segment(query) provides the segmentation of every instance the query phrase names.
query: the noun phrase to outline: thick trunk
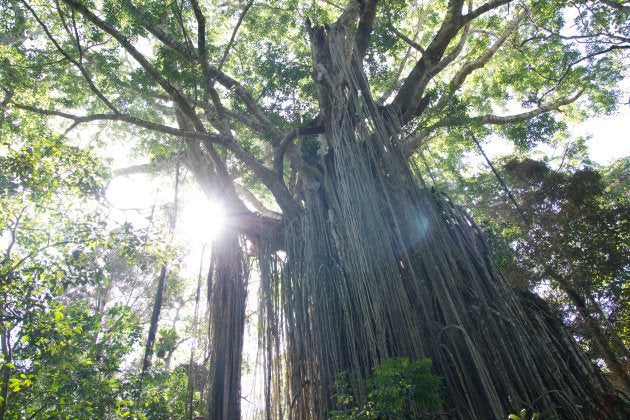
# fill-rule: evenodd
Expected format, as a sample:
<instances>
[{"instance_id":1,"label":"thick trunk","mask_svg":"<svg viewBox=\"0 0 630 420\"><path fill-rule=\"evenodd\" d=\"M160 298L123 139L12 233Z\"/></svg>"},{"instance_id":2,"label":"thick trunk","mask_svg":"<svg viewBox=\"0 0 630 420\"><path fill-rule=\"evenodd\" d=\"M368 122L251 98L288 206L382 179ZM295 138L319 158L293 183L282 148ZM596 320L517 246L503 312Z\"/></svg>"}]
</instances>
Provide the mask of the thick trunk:
<instances>
[{"instance_id":1,"label":"thick trunk","mask_svg":"<svg viewBox=\"0 0 630 420\"><path fill-rule=\"evenodd\" d=\"M444 381L444 413L451 418L502 418L525 407L541 412L555 406L561 418L588 418L598 413L615 419L623 416L610 402L615 392L546 308L530 296L521 302L493 265L480 235L462 212L443 198L436 197L429 191L419 190L414 207L398 195L394 208L372 196L356 204L353 209L367 208L365 214L340 215L328 209L321 194L309 201L312 209L299 226L289 227L296 240L290 241L281 286L288 359L287 408L293 418L325 418L330 410L336 408L333 402L333 387L337 374L346 371L365 379L373 366L391 357L433 358L435 371ZM391 218L373 214L379 207L399 214ZM357 382L350 385L356 390L355 401L365 401ZM400 212L417 214L405 222ZM391 191L379 190L382 196L392 195ZM340 208L348 212L345 202Z\"/></svg>"},{"instance_id":2,"label":"thick trunk","mask_svg":"<svg viewBox=\"0 0 630 420\"><path fill-rule=\"evenodd\" d=\"M403 156L397 135L396 116L385 115L372 102L360 68L347 52L346 27L311 28L311 41L322 116L326 132L321 147L323 179L302 179L305 214L285 226L286 256L262 257L262 288L266 302L267 346L275 346L277 353L268 357L269 361L285 360L284 368L270 362L269 391L284 395L286 414L293 418L325 418L335 406L334 384L338 374L348 372L355 400L359 405L367 399L361 383L375 365L393 357L432 358L436 373L444 379L442 415L452 418L502 418L525 407L540 412L553 408L561 418L587 418L596 414L621 418L619 405L609 403L615 391L549 313L534 305L523 305L493 264L479 231L465 213L446 198L420 187ZM285 374L287 387L277 379Z\"/></svg>"},{"instance_id":3,"label":"thick trunk","mask_svg":"<svg viewBox=\"0 0 630 420\"><path fill-rule=\"evenodd\" d=\"M247 291L248 271L243 258L243 250L239 243L237 235L232 232L224 232L222 236L214 242L212 250L212 262L208 279L208 298L210 311L209 328L210 353L209 358L208 419L240 419L240 391L241 367Z\"/></svg>"}]
</instances>

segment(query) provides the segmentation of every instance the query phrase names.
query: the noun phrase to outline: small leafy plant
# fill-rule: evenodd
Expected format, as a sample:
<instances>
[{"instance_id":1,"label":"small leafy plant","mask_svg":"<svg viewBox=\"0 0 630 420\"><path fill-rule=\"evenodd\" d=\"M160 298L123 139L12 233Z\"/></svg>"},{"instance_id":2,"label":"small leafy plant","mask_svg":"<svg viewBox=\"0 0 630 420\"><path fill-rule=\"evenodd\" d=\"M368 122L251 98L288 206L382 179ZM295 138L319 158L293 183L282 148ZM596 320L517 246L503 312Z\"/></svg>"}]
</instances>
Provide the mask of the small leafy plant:
<instances>
[{"instance_id":1,"label":"small leafy plant","mask_svg":"<svg viewBox=\"0 0 630 420\"><path fill-rule=\"evenodd\" d=\"M539 413L533 413L530 418L526 409L522 409L518 415L516 414L509 414L508 419L509 420L540 420L541 418L541 414Z\"/></svg>"},{"instance_id":2,"label":"small leafy plant","mask_svg":"<svg viewBox=\"0 0 630 420\"><path fill-rule=\"evenodd\" d=\"M342 374L337 382L338 392L336 396L338 404L346 406L345 410L332 412L332 419L391 419L420 418L439 408L442 402L440 396L441 378L431 373L431 360L427 358L412 362L407 358L391 358L373 368L373 375L357 385L365 389L367 396L367 402L357 405L347 383L347 374Z\"/></svg>"}]
</instances>

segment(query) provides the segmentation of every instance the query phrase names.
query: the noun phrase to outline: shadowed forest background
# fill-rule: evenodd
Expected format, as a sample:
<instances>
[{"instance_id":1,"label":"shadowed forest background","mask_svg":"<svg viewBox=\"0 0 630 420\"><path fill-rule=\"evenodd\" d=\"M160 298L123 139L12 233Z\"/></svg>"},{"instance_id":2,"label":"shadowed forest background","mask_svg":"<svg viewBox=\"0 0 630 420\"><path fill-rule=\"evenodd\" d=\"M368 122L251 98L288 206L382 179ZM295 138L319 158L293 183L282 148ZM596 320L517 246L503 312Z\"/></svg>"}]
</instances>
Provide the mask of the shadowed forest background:
<instances>
[{"instance_id":1,"label":"shadowed forest background","mask_svg":"<svg viewBox=\"0 0 630 420\"><path fill-rule=\"evenodd\" d=\"M627 112L630 35L630 2L618 0L524 1L396 0L234 0L0 0L0 418L266 419L501 418L621 419L630 417L630 158L613 152L609 162L594 162L588 149L599 146L574 130L592 119ZM627 133L619 133L618 143L627 142Z\"/></svg>"}]
</instances>

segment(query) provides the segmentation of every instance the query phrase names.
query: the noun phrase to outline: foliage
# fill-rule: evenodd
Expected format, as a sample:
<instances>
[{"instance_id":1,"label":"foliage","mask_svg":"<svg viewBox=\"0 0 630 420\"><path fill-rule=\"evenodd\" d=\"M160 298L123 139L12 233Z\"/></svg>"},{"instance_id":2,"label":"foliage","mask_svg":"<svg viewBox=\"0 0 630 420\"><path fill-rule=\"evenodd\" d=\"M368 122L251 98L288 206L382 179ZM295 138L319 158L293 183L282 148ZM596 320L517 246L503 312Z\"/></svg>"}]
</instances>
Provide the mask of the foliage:
<instances>
[{"instance_id":1,"label":"foliage","mask_svg":"<svg viewBox=\"0 0 630 420\"><path fill-rule=\"evenodd\" d=\"M498 363L489 343L501 341L508 346L530 326L473 238L472 224L443 198L417 187L405 160L424 147L430 170L465 169L462 154L476 146L468 131L484 136L499 134L522 152L565 135L570 123L614 110L619 99L618 82L628 73L624 64L630 44L627 7L615 1L488 1L438 0L414 2L272 0L268 1L181 0L87 1L0 0L0 130L10 141L2 153L7 176L2 185L8 205L1 215L4 236L9 241L2 285L6 290L3 306L15 312L6 318L2 333L25 331L21 324L37 309L54 318L50 308L70 308L62 293L78 296L91 288L107 293L106 283L129 260L140 266L126 272L127 278L151 272L151 259L138 256L136 242L126 241L117 249L99 214L74 214L69 206L100 187L100 166L55 133L76 133L79 126L106 134L98 143L107 149L117 138L154 162L180 156L210 199L224 204L231 233L245 236L261 260L262 295L259 310L269 370L267 415L271 417L271 395L287 399L307 382L323 381L295 405L305 412L328 413L333 373L351 368L369 373L370 361L398 355L430 355L449 381L445 394L472 414L504 413L502 390L519 389L528 394L543 381L552 389L566 386L544 369L503 359L503 368L529 369L531 374L505 373L489 380ZM617 210L586 212L578 233L563 226L569 214L595 207L602 197L594 192L599 181L590 172L554 179L532 201L531 220L540 209L560 216L530 232L511 220L502 221L493 237L501 243L503 231L541 241L555 272L565 278L568 259L548 232L553 228L570 238L571 258L584 251L607 251L605 242L583 234L602 215L604 231L616 240ZM240 400L238 384L246 294L244 270L228 270L243 256L225 252L223 280L208 295L235 311L214 307L208 332L230 332L229 339L209 351L212 367L210 383L232 383L224 399L218 386L215 412L236 411ZM514 345L524 362L558 359L562 349ZM573 267L591 278L598 269L609 270L595 282L599 285L621 276L616 262ZM589 396L607 392L606 385L575 372L571 388ZM540 255L527 255L528 245L515 239L521 248L502 247L502 263L511 264L517 252L530 257L531 269L541 272ZM39 152L30 144L45 144L49 137L63 142L66 153ZM145 400L134 413L168 411L159 395L153 411ZM171 351L177 331L163 335L164 353ZM118 411L131 416L132 396L119 403ZM470 379L466 363L473 360L479 377ZM280 249L289 266L277 268ZM67 192L54 196L60 179ZM289 406L276 403L279 415Z\"/></svg>"},{"instance_id":2,"label":"foliage","mask_svg":"<svg viewBox=\"0 0 630 420\"><path fill-rule=\"evenodd\" d=\"M107 286L116 270L111 263L111 256L116 255L130 263L139 254L143 244L129 227L110 230L102 197L108 172L92 150L71 145L67 138L51 133L41 121L19 112L8 112L5 108L3 124L0 128L2 149L0 156L0 236L2 240L2 264L0 268L0 324L2 376L0 383L3 418L104 418L115 417L122 385L122 367L140 337L140 321L127 306L104 301L98 293Z\"/></svg>"},{"instance_id":3,"label":"foliage","mask_svg":"<svg viewBox=\"0 0 630 420\"><path fill-rule=\"evenodd\" d=\"M528 416L527 411L526 409L522 409L517 416L517 414L509 414L508 419L509 420L539 420L540 418L540 413L535 413L531 415L531 417Z\"/></svg>"},{"instance_id":4,"label":"foliage","mask_svg":"<svg viewBox=\"0 0 630 420\"><path fill-rule=\"evenodd\" d=\"M13 353L15 370L9 383L11 388L10 403L6 418L38 417L81 418L105 418L114 416L123 384L120 378L121 366L140 334L137 322L126 307L111 307L104 315L95 314L83 304L77 303L66 307L58 305L32 319L25 327L21 340L23 344Z\"/></svg>"},{"instance_id":5,"label":"foliage","mask_svg":"<svg viewBox=\"0 0 630 420\"><path fill-rule=\"evenodd\" d=\"M123 380L119 393L119 405L118 412L121 417L140 420L149 419L164 419L183 418L186 412L187 378L187 372L181 367L171 370L157 367L151 369L143 379L140 393L136 392L139 388L139 377L136 372L128 372L128 376ZM198 394L194 402L193 410L199 414L201 408Z\"/></svg>"},{"instance_id":6,"label":"foliage","mask_svg":"<svg viewBox=\"0 0 630 420\"><path fill-rule=\"evenodd\" d=\"M476 203L473 212L483 225L494 251L495 258L513 284L521 288L540 289L563 313L563 317L595 360L602 359L616 377L627 375L630 344L627 334L627 311L630 306L627 290L630 262L630 241L628 221L630 217L629 184L622 174L628 170L628 159L617 161L609 168L575 167L563 170L552 170L547 163L526 158L522 159L512 158L506 160L503 167L509 186L521 209L524 220L504 191L497 190L490 174L479 175L474 182L478 189L468 191ZM623 365L615 370L616 359Z\"/></svg>"},{"instance_id":7,"label":"foliage","mask_svg":"<svg viewBox=\"0 0 630 420\"><path fill-rule=\"evenodd\" d=\"M391 358L373 368L373 374L362 383L355 386L365 386L367 394L367 399L365 403L359 405L353 399L352 394L348 392L348 385L343 374L339 376L337 383L338 392L335 397L339 405L347 407L342 411L333 412L332 419L376 419L421 418L428 415L441 407L440 391L442 383L441 379L431 373L431 359L423 359L413 362L406 358Z\"/></svg>"}]
</instances>

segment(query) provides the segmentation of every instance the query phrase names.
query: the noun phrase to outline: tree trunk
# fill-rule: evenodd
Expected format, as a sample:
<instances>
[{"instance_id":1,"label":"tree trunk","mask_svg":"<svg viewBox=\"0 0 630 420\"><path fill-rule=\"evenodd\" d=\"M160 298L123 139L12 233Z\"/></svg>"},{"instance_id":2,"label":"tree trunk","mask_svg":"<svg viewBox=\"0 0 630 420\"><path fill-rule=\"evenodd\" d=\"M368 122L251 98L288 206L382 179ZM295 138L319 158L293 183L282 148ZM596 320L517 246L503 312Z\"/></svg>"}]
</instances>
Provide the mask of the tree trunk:
<instances>
[{"instance_id":1,"label":"tree trunk","mask_svg":"<svg viewBox=\"0 0 630 420\"><path fill-rule=\"evenodd\" d=\"M213 242L210 271L208 278L209 326L210 353L209 358L209 386L207 406L209 419L240 419L240 392L241 368L247 292L248 270L243 257L243 250L239 243L238 236L232 232L224 232L222 237Z\"/></svg>"},{"instance_id":2,"label":"tree trunk","mask_svg":"<svg viewBox=\"0 0 630 420\"><path fill-rule=\"evenodd\" d=\"M12 357L10 335L10 330L5 327L3 320L0 326L0 342L3 360L3 363L0 369L0 420L4 419L8 405L9 389L8 385L11 374L11 368L7 364L12 363ZM4 305L0 305L0 309L4 310ZM2 298L4 301L4 296Z\"/></svg>"},{"instance_id":3,"label":"tree trunk","mask_svg":"<svg viewBox=\"0 0 630 420\"><path fill-rule=\"evenodd\" d=\"M319 179L302 173L305 214L285 224L286 255L261 249L261 273L268 347L277 349L266 365L272 370L267 388L274 396L283 395L286 414L292 418L326 418L331 410L341 408L334 403L334 384L338 374L348 371L355 402L362 404L367 399L361 383L375 365L393 357L432 358L435 372L443 378L443 415L452 418L503 418L526 407L538 412L554 408L560 418L622 417L619 406L611 402L615 391L550 315L535 305L523 305L494 265L479 231L465 213L445 197L420 187L403 155L396 115L386 115L373 101L357 60L348 54L347 28L340 25L311 28L314 70L325 131L318 154L324 155Z\"/></svg>"}]
</instances>

